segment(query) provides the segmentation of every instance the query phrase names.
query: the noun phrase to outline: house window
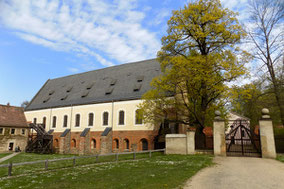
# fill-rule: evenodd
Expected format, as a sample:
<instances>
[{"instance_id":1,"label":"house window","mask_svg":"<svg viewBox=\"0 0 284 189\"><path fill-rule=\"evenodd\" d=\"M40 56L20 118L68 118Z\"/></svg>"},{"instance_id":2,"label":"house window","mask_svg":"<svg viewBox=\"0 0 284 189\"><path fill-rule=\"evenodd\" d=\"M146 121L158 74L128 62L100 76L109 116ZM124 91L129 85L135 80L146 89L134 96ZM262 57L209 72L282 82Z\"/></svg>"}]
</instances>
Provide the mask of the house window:
<instances>
[{"instance_id":1,"label":"house window","mask_svg":"<svg viewBox=\"0 0 284 189\"><path fill-rule=\"evenodd\" d=\"M71 147L74 148L76 148L76 140L74 139L72 139L71 143Z\"/></svg>"},{"instance_id":2,"label":"house window","mask_svg":"<svg viewBox=\"0 0 284 189\"><path fill-rule=\"evenodd\" d=\"M25 135L25 129L22 129L21 132L22 135Z\"/></svg>"},{"instance_id":3,"label":"house window","mask_svg":"<svg viewBox=\"0 0 284 189\"><path fill-rule=\"evenodd\" d=\"M38 123L37 122L37 118L34 118L33 121L34 124Z\"/></svg>"},{"instance_id":4,"label":"house window","mask_svg":"<svg viewBox=\"0 0 284 189\"><path fill-rule=\"evenodd\" d=\"M12 128L11 131L11 135L14 135L15 133L15 129Z\"/></svg>"},{"instance_id":5,"label":"house window","mask_svg":"<svg viewBox=\"0 0 284 189\"><path fill-rule=\"evenodd\" d=\"M93 126L94 118L94 114L93 113L89 113L89 121L88 125L91 126Z\"/></svg>"},{"instance_id":6,"label":"house window","mask_svg":"<svg viewBox=\"0 0 284 189\"><path fill-rule=\"evenodd\" d=\"M124 125L125 116L125 112L123 111L119 111L119 125Z\"/></svg>"},{"instance_id":7,"label":"house window","mask_svg":"<svg viewBox=\"0 0 284 189\"><path fill-rule=\"evenodd\" d=\"M115 149L119 149L119 140L118 139L114 139L114 143Z\"/></svg>"},{"instance_id":8,"label":"house window","mask_svg":"<svg viewBox=\"0 0 284 189\"><path fill-rule=\"evenodd\" d=\"M75 127L79 127L80 125L80 114L76 114Z\"/></svg>"},{"instance_id":9,"label":"house window","mask_svg":"<svg viewBox=\"0 0 284 189\"><path fill-rule=\"evenodd\" d=\"M63 127L67 127L68 120L68 116L66 114L64 117L63 123Z\"/></svg>"},{"instance_id":10,"label":"house window","mask_svg":"<svg viewBox=\"0 0 284 189\"><path fill-rule=\"evenodd\" d=\"M245 131L243 130L241 130L241 133L242 137L245 137Z\"/></svg>"},{"instance_id":11,"label":"house window","mask_svg":"<svg viewBox=\"0 0 284 189\"><path fill-rule=\"evenodd\" d=\"M95 149L96 149L96 140L94 139L92 139L92 148Z\"/></svg>"},{"instance_id":12,"label":"house window","mask_svg":"<svg viewBox=\"0 0 284 189\"><path fill-rule=\"evenodd\" d=\"M52 128L56 128L56 121L57 117L55 116L53 116Z\"/></svg>"},{"instance_id":13,"label":"house window","mask_svg":"<svg viewBox=\"0 0 284 189\"><path fill-rule=\"evenodd\" d=\"M135 112L135 124L142 124L143 120L142 121L143 116L142 111L141 109L137 109Z\"/></svg>"},{"instance_id":14,"label":"house window","mask_svg":"<svg viewBox=\"0 0 284 189\"><path fill-rule=\"evenodd\" d=\"M0 128L0 134L3 134L4 133L4 129L2 128Z\"/></svg>"},{"instance_id":15,"label":"house window","mask_svg":"<svg viewBox=\"0 0 284 189\"><path fill-rule=\"evenodd\" d=\"M43 119L42 123L44 128L46 128L46 117L43 117Z\"/></svg>"},{"instance_id":16,"label":"house window","mask_svg":"<svg viewBox=\"0 0 284 189\"><path fill-rule=\"evenodd\" d=\"M108 125L108 121L109 113L108 112L104 112L103 115L103 125L106 126Z\"/></svg>"},{"instance_id":17,"label":"house window","mask_svg":"<svg viewBox=\"0 0 284 189\"><path fill-rule=\"evenodd\" d=\"M128 150L129 150L129 140L128 139L124 139L124 146L125 144L124 148Z\"/></svg>"}]
</instances>

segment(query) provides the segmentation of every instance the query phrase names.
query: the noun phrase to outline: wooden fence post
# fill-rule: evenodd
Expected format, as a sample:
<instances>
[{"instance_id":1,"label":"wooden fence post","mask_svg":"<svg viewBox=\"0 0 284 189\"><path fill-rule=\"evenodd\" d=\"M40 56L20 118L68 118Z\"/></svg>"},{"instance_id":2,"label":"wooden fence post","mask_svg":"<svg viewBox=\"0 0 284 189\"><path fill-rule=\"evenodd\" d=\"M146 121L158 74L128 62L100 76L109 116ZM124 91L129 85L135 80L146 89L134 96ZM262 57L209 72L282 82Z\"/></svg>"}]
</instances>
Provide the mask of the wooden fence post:
<instances>
[{"instance_id":1,"label":"wooden fence post","mask_svg":"<svg viewBox=\"0 0 284 189\"><path fill-rule=\"evenodd\" d=\"M96 155L96 162L100 161L99 160L99 155Z\"/></svg>"},{"instance_id":2,"label":"wooden fence post","mask_svg":"<svg viewBox=\"0 0 284 189\"><path fill-rule=\"evenodd\" d=\"M76 165L76 157L74 155L73 160L73 167L77 166Z\"/></svg>"},{"instance_id":3,"label":"wooden fence post","mask_svg":"<svg viewBox=\"0 0 284 189\"><path fill-rule=\"evenodd\" d=\"M136 154L134 150L133 157L134 161L136 158Z\"/></svg>"},{"instance_id":4,"label":"wooden fence post","mask_svg":"<svg viewBox=\"0 0 284 189\"><path fill-rule=\"evenodd\" d=\"M45 164L45 170L48 170L48 159L46 159Z\"/></svg>"},{"instance_id":5,"label":"wooden fence post","mask_svg":"<svg viewBox=\"0 0 284 189\"><path fill-rule=\"evenodd\" d=\"M149 154L149 158L153 157L152 156L152 151L150 149Z\"/></svg>"},{"instance_id":6,"label":"wooden fence post","mask_svg":"<svg viewBox=\"0 0 284 189\"><path fill-rule=\"evenodd\" d=\"M8 171L8 176L12 176L12 162L9 162Z\"/></svg>"}]
</instances>

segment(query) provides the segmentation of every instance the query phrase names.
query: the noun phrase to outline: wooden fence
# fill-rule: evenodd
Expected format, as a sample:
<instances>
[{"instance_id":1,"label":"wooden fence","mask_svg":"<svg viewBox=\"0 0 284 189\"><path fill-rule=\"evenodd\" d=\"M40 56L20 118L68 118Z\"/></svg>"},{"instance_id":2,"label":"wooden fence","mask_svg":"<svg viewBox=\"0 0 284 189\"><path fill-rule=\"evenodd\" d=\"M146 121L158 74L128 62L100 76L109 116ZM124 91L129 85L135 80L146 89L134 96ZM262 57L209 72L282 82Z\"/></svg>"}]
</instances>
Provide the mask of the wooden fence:
<instances>
[{"instance_id":1,"label":"wooden fence","mask_svg":"<svg viewBox=\"0 0 284 189\"><path fill-rule=\"evenodd\" d=\"M77 166L76 165L76 161L77 159L90 158L96 158L96 162L98 163L99 161L99 157L111 156L115 156L115 159L116 163L119 159L119 156L122 155L133 154L133 160L137 159L136 158L136 154L149 153L149 158L151 158L153 152L165 152L165 149L161 149L157 150L153 150L133 152L112 153L106 154L100 154L85 156L76 156L64 158L56 159L50 159L34 161L29 162L25 162L15 163L9 162L9 164L4 164L0 165L0 169L2 167L8 167L8 176L12 176L12 173L13 167L18 166L36 164L40 164L42 163L45 170L48 170L48 167L50 162L54 162L68 160L73 160L73 167Z\"/></svg>"}]
</instances>

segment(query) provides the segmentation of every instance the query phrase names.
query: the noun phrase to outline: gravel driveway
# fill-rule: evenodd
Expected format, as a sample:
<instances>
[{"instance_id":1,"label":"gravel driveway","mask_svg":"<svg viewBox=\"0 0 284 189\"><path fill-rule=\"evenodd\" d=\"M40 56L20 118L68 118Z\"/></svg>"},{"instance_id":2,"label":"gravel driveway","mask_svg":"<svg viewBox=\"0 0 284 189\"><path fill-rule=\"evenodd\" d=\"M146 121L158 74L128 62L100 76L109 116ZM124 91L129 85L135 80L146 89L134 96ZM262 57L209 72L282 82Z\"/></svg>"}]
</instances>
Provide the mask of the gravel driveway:
<instances>
[{"instance_id":1,"label":"gravel driveway","mask_svg":"<svg viewBox=\"0 0 284 189\"><path fill-rule=\"evenodd\" d=\"M215 160L216 165L202 170L189 180L186 184L184 188L197 189L284 189L284 163L275 160L269 159L256 158L238 157L215 157L214 162Z\"/></svg>"}]
</instances>

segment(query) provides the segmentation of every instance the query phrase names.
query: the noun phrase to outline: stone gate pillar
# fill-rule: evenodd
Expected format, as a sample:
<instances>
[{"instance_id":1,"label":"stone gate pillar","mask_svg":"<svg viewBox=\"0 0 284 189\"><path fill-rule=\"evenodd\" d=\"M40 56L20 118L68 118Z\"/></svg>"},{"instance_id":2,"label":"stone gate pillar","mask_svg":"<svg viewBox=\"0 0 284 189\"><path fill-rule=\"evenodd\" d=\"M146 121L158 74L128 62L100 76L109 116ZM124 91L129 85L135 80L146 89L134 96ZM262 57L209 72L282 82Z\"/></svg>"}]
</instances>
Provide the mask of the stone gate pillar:
<instances>
[{"instance_id":1,"label":"stone gate pillar","mask_svg":"<svg viewBox=\"0 0 284 189\"><path fill-rule=\"evenodd\" d=\"M262 110L262 118L259 122L260 136L261 143L262 157L265 158L276 158L276 153L274 135L272 121L269 114L269 110L265 108L263 109Z\"/></svg>"},{"instance_id":2,"label":"stone gate pillar","mask_svg":"<svg viewBox=\"0 0 284 189\"><path fill-rule=\"evenodd\" d=\"M221 115L220 111L215 111L215 117L213 125L213 130L214 148L214 155L222 156L226 156L226 151L225 134L225 121L219 116Z\"/></svg>"},{"instance_id":3,"label":"stone gate pillar","mask_svg":"<svg viewBox=\"0 0 284 189\"><path fill-rule=\"evenodd\" d=\"M188 130L186 134L187 137L186 138L187 146L186 144L187 150L187 154L195 154L195 130Z\"/></svg>"}]
</instances>

